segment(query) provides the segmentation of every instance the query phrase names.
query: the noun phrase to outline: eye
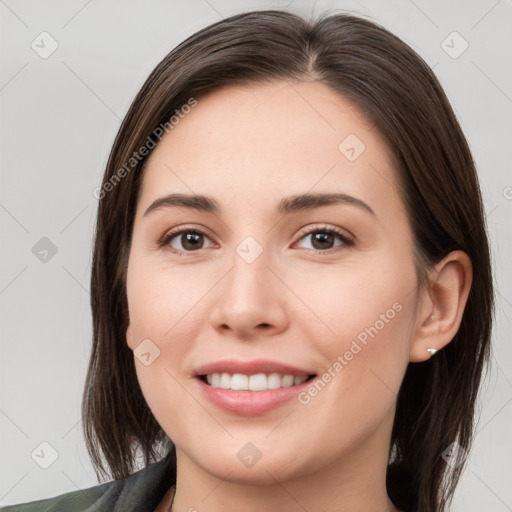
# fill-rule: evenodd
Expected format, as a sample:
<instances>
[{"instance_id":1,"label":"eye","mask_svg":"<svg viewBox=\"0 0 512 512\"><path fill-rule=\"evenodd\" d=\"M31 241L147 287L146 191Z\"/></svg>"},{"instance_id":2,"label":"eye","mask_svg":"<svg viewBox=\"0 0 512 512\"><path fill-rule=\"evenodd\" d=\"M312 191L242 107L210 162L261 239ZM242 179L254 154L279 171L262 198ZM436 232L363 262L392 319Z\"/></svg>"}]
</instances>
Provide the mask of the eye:
<instances>
[{"instance_id":1,"label":"eye","mask_svg":"<svg viewBox=\"0 0 512 512\"><path fill-rule=\"evenodd\" d=\"M310 237L312 247L302 247L306 249L322 253L337 252L337 247L352 246L355 242L339 229L320 226L315 226L301 234L299 241L305 240ZM169 247L174 253L181 254L192 253L205 248L205 239L211 241L207 235L200 230L188 228L183 228L168 233L157 243L161 247ZM338 244L335 243L338 239Z\"/></svg>"},{"instance_id":2,"label":"eye","mask_svg":"<svg viewBox=\"0 0 512 512\"><path fill-rule=\"evenodd\" d=\"M179 254L193 252L205 248L205 239L210 240L206 234L196 229L185 229L187 228L172 232L166 234L159 243L159 246L168 246L175 252Z\"/></svg>"},{"instance_id":3,"label":"eye","mask_svg":"<svg viewBox=\"0 0 512 512\"><path fill-rule=\"evenodd\" d=\"M303 233L300 240L305 240L309 237L311 241L311 247L304 247L308 250L312 250L318 252L338 252L335 250L331 250L338 248L336 247L350 246L354 245L354 241L341 231L335 228L329 228L321 226L316 226ZM334 246L337 238L341 242Z\"/></svg>"}]
</instances>

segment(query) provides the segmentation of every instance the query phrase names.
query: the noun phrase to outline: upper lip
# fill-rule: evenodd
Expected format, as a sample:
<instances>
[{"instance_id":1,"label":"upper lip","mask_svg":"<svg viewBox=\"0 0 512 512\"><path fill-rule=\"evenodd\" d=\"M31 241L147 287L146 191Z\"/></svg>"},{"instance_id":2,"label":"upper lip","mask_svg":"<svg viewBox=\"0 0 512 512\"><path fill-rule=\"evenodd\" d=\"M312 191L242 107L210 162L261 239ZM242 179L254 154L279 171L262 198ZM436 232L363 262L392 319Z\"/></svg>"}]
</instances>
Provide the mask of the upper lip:
<instances>
[{"instance_id":1,"label":"upper lip","mask_svg":"<svg viewBox=\"0 0 512 512\"><path fill-rule=\"evenodd\" d=\"M314 372L274 361L261 359L246 361L232 359L227 360L223 360L203 365L195 370L196 376L207 375L215 373L224 373L233 374L238 373L248 375L252 375L262 373L268 374L273 373L277 373L282 375L305 376L313 375Z\"/></svg>"}]
</instances>

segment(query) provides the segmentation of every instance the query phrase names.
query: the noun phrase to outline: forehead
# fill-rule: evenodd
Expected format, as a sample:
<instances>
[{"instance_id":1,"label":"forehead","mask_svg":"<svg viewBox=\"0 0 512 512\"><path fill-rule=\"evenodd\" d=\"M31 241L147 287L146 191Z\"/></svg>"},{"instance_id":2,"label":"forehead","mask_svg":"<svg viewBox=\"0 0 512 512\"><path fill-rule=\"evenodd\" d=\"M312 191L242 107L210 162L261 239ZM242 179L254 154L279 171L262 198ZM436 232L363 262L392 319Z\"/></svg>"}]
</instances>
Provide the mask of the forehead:
<instances>
[{"instance_id":1,"label":"forehead","mask_svg":"<svg viewBox=\"0 0 512 512\"><path fill-rule=\"evenodd\" d=\"M281 82L267 85L224 87L199 98L196 105L161 140L150 156L145 169L140 198L141 208L147 207L148 203L164 193L200 193L214 196L223 204L250 205L255 201L275 203L283 196L310 192L327 192L338 191L366 197L365 201L374 203L377 210L396 195L395 178L386 144L370 120L352 103L335 91L320 82Z\"/></svg>"}]
</instances>

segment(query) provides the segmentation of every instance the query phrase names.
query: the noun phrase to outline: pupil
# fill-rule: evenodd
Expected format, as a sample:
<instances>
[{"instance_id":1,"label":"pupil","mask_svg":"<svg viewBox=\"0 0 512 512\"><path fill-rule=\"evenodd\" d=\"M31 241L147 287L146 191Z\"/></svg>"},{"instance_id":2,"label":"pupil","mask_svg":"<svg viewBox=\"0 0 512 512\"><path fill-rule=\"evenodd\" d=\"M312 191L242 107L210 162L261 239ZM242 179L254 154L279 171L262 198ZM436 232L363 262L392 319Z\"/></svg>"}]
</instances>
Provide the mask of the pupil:
<instances>
[{"instance_id":1,"label":"pupil","mask_svg":"<svg viewBox=\"0 0 512 512\"><path fill-rule=\"evenodd\" d=\"M188 233L184 235L183 235L182 238L182 243L183 247L187 250L196 250L201 247L202 244L198 243L198 238L202 236L201 234L195 233ZM184 236L185 238L185 242L183 242L183 237Z\"/></svg>"},{"instance_id":2,"label":"pupil","mask_svg":"<svg viewBox=\"0 0 512 512\"><path fill-rule=\"evenodd\" d=\"M331 242L332 243L334 235L326 233L318 232L314 235L313 240L313 246L315 246L315 243L318 242L320 243L320 249L324 248L325 250L325 245L326 241L327 243Z\"/></svg>"}]
</instances>

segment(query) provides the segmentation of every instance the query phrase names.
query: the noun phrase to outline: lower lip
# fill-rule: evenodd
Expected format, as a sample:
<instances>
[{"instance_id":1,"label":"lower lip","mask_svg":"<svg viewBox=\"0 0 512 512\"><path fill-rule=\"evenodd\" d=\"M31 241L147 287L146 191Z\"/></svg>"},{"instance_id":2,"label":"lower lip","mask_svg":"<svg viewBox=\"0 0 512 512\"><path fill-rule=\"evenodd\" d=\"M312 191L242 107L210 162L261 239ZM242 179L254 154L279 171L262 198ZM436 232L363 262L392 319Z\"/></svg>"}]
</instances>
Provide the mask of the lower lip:
<instances>
[{"instance_id":1,"label":"lower lip","mask_svg":"<svg viewBox=\"0 0 512 512\"><path fill-rule=\"evenodd\" d=\"M245 416L254 416L264 414L276 408L293 399L310 384L309 380L301 384L289 387L259 391L237 390L232 390L219 388L215 388L207 384L200 379L196 378L202 391L208 400L217 406L229 412Z\"/></svg>"}]
</instances>

